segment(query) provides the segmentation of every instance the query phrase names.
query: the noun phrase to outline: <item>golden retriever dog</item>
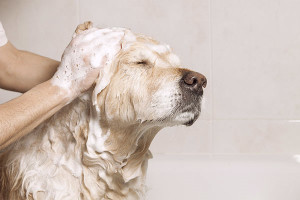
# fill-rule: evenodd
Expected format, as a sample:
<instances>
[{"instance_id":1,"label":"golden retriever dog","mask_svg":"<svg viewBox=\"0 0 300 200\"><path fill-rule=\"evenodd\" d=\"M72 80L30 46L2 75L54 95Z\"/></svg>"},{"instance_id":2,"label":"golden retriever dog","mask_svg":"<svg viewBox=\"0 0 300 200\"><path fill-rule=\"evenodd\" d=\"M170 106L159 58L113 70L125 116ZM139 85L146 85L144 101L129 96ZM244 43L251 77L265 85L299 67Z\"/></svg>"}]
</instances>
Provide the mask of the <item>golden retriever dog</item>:
<instances>
[{"instance_id":1,"label":"golden retriever dog","mask_svg":"<svg viewBox=\"0 0 300 200\"><path fill-rule=\"evenodd\" d=\"M152 157L149 147L156 134L164 127L178 125L191 126L200 115L203 89L206 85L206 79L202 74L182 68L177 57L168 46L160 43L147 36L132 33L130 30L124 29L125 34L121 49L115 57L109 67L101 71L95 87L76 99L40 125L29 134L2 152L0 156L0 190L5 200L38 199L60 200L91 199L98 200L145 199L145 182L148 159ZM79 29L89 28L81 25Z\"/></svg>"}]
</instances>

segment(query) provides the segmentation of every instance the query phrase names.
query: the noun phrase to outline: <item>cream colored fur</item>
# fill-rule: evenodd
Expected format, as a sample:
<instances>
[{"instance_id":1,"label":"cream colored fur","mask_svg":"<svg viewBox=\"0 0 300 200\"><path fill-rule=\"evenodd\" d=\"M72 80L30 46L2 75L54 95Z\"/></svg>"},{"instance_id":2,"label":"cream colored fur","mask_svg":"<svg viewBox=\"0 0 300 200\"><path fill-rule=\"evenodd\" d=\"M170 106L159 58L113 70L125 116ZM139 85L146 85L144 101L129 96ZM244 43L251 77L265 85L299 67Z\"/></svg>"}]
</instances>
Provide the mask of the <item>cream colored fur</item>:
<instances>
[{"instance_id":1,"label":"cream colored fur","mask_svg":"<svg viewBox=\"0 0 300 200\"><path fill-rule=\"evenodd\" d=\"M185 101L179 97L181 93L178 83L182 75L182 70L179 66L179 60L167 45L162 45L148 37L140 35L134 35L136 38L130 42L124 40L122 49L106 73L102 72L98 84L103 76L110 77L104 89L98 92L92 89L82 96L75 100L39 126L31 133L6 149L0 156L0 190L5 199L17 200L22 199L62 199L66 200L85 199L143 199L145 194L145 182L147 166L147 161L152 156L148 149L156 133L164 127L181 124L187 121L192 117L193 113L186 115L173 110L177 101ZM97 99L96 106L92 102L93 92ZM127 34L133 34L127 30Z\"/></svg>"}]
</instances>

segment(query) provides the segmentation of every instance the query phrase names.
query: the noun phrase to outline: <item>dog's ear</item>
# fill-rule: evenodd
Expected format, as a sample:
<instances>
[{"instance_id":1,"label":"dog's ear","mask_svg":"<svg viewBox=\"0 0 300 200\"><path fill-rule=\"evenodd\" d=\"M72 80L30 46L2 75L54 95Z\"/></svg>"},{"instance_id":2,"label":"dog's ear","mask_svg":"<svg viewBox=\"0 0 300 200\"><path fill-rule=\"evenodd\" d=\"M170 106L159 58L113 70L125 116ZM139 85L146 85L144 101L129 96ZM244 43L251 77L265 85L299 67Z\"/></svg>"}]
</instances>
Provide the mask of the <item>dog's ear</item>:
<instances>
[{"instance_id":1,"label":"dog's ear","mask_svg":"<svg viewBox=\"0 0 300 200\"><path fill-rule=\"evenodd\" d=\"M112 28L111 30L110 28L111 35L111 39L107 40L109 42L105 44L106 48L105 52L107 52L105 58L103 58L107 61L105 62L105 66L101 68L98 79L96 81L96 85L93 92L93 104L98 110L97 103L97 96L110 82L110 80L114 72L114 69L112 69L114 61L115 60L118 53L119 52L129 47L132 42L136 41L136 37L135 36L130 30L122 28ZM118 41L118 45L117 46L120 48L116 48L116 46L117 45L112 43L117 41L113 40L113 38L117 36L119 39L120 35L122 36L121 40ZM115 45L114 49L110 49L110 44ZM85 27L89 27L89 23L83 26ZM104 30L109 30L107 29L101 29ZM105 35L108 36L108 34Z\"/></svg>"},{"instance_id":2,"label":"dog's ear","mask_svg":"<svg viewBox=\"0 0 300 200\"><path fill-rule=\"evenodd\" d=\"M93 104L99 112L98 108L97 99L98 94L100 94L102 90L106 87L107 87L110 82L111 78L113 74L112 69L111 71L112 63L110 63L108 64L100 70L98 78L97 77L95 84L96 82L95 87L93 91L92 98Z\"/></svg>"},{"instance_id":3,"label":"dog's ear","mask_svg":"<svg viewBox=\"0 0 300 200\"><path fill-rule=\"evenodd\" d=\"M125 30L120 28L119 29L115 28L110 28L112 29L106 28L108 29L99 29L95 31L98 34L102 33L104 37L98 39L99 46L98 47L98 52L94 53L94 54L91 59L91 63L92 61L96 67L100 65L100 70L99 75L95 82L96 83L92 96L93 105L98 109L97 102L97 96L110 82L110 80L113 74L113 70L112 67L115 60L118 54L122 49L122 43L124 39Z\"/></svg>"}]
</instances>

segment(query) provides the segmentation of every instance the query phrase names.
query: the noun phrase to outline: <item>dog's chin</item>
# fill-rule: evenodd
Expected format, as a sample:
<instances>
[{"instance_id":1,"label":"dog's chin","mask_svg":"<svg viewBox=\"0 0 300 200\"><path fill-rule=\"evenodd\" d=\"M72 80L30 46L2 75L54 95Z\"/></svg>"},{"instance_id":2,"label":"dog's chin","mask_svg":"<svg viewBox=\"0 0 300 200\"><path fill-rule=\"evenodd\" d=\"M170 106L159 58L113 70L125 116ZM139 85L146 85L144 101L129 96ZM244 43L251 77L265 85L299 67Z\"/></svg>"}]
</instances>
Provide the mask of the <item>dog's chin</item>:
<instances>
[{"instance_id":1,"label":"dog's chin","mask_svg":"<svg viewBox=\"0 0 300 200\"><path fill-rule=\"evenodd\" d=\"M185 104L181 103L179 104L171 111L163 117L161 117L157 119L150 120L151 123L157 125L157 126L168 127L176 126L181 125L189 126L193 125L198 118L199 118L201 111L201 100L199 103L195 103Z\"/></svg>"},{"instance_id":2,"label":"dog's chin","mask_svg":"<svg viewBox=\"0 0 300 200\"><path fill-rule=\"evenodd\" d=\"M188 121L184 123L183 124L183 125L188 126L190 126L194 124L194 123L198 118L200 113L199 113L197 114L193 117L193 118Z\"/></svg>"},{"instance_id":3,"label":"dog's chin","mask_svg":"<svg viewBox=\"0 0 300 200\"><path fill-rule=\"evenodd\" d=\"M168 125L171 126L182 125L189 126L193 125L195 121L199 118L200 112L199 110L194 110L192 111L188 111L177 113L175 117L170 120L172 122Z\"/></svg>"},{"instance_id":4,"label":"dog's chin","mask_svg":"<svg viewBox=\"0 0 300 200\"><path fill-rule=\"evenodd\" d=\"M191 104L188 106L187 106L178 112L177 116L175 118L177 122L177 120L181 123L177 125L182 125L189 126L193 125L196 120L198 119L201 112L201 103L200 103L196 105L195 104Z\"/></svg>"},{"instance_id":5,"label":"dog's chin","mask_svg":"<svg viewBox=\"0 0 300 200\"><path fill-rule=\"evenodd\" d=\"M190 118L186 119L188 120L184 119L185 120L187 120L183 122L182 125L189 126L193 125L195 121L199 118L200 112L198 111L195 112L194 111Z\"/></svg>"}]
</instances>

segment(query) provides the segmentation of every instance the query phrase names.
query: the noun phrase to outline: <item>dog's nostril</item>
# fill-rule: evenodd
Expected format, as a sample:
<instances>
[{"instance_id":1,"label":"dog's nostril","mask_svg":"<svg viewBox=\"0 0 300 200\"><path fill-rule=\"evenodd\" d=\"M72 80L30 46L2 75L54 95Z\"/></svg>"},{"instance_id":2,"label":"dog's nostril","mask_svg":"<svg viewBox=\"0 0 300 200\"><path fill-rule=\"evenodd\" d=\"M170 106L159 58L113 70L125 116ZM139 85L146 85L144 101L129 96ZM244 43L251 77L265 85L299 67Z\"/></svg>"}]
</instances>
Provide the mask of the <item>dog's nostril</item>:
<instances>
[{"instance_id":1,"label":"dog's nostril","mask_svg":"<svg viewBox=\"0 0 300 200\"><path fill-rule=\"evenodd\" d=\"M183 78L185 79L183 79L186 84L189 85L193 86L194 85L198 83L196 82L198 82L196 78L192 76L188 76L188 75Z\"/></svg>"},{"instance_id":2,"label":"dog's nostril","mask_svg":"<svg viewBox=\"0 0 300 200\"><path fill-rule=\"evenodd\" d=\"M202 90L202 86L203 87L205 88L207 84L207 81L205 76L199 73L191 71L187 71L183 76L183 81L186 86L191 89L198 91Z\"/></svg>"},{"instance_id":3,"label":"dog's nostril","mask_svg":"<svg viewBox=\"0 0 300 200\"><path fill-rule=\"evenodd\" d=\"M201 77L202 87L204 87L205 88L207 84L207 80L204 76L202 79Z\"/></svg>"}]
</instances>

